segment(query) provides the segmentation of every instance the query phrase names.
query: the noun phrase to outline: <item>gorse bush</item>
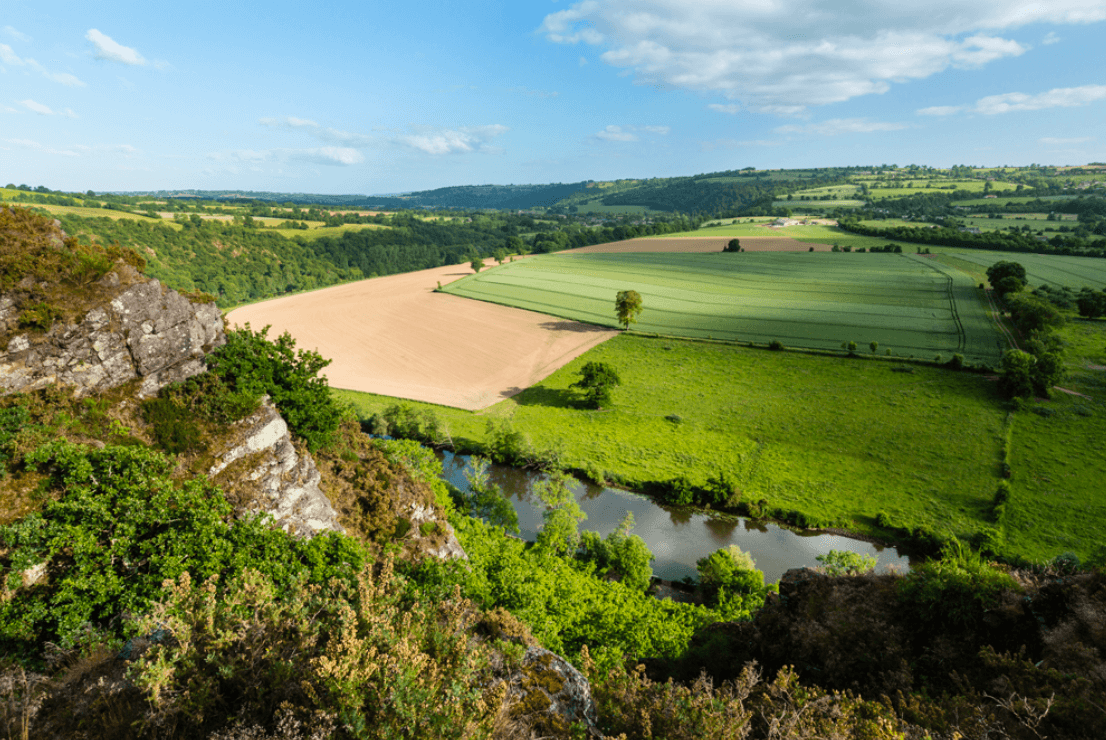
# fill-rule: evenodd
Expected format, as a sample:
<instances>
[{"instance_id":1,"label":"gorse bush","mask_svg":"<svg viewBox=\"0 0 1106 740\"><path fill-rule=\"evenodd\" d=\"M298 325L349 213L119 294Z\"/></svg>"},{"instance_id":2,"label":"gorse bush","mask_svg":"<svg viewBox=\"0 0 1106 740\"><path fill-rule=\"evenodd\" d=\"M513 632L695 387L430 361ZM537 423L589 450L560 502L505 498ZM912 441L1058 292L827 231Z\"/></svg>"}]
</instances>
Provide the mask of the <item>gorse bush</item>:
<instances>
[{"instance_id":1,"label":"gorse bush","mask_svg":"<svg viewBox=\"0 0 1106 740\"><path fill-rule=\"evenodd\" d=\"M270 726L281 707L295 707L304 721L330 724L337 738L488 738L505 707L506 692L501 682L493 681L491 649L471 636L480 612L455 593L437 603L420 598L386 561L377 576L367 567L355 579L311 586L299 580L285 589L251 568L220 585L214 577L197 584L186 572L167 584L167 593L135 627L137 634L167 633L172 638L150 646L129 672L149 704L142 723L144 734L160 737L202 737L234 715L240 725Z\"/></svg>"}]
</instances>

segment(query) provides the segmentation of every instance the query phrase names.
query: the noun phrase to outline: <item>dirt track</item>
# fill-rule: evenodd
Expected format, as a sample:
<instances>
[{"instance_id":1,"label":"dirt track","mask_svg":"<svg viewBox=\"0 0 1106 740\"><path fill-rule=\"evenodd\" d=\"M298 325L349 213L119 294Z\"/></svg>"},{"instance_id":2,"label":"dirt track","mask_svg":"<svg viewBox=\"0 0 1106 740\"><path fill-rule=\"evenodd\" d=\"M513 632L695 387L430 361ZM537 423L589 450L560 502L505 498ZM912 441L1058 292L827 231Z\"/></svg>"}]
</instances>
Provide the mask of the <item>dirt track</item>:
<instances>
[{"instance_id":1,"label":"dirt track","mask_svg":"<svg viewBox=\"0 0 1106 740\"><path fill-rule=\"evenodd\" d=\"M565 251L564 254L593 253L667 252L672 253L698 253L721 252L723 248L733 237L715 237L643 238L588 246ZM831 251L831 245L803 242L787 237L743 237L738 237L741 247L746 251L798 251L807 252L813 247L815 251Z\"/></svg>"},{"instance_id":2,"label":"dirt track","mask_svg":"<svg viewBox=\"0 0 1106 740\"><path fill-rule=\"evenodd\" d=\"M242 307L228 314L228 325L251 324L254 329L271 324L270 338L287 331L296 339L298 348L313 349L334 362L324 370L331 386L429 402L469 410L482 409L518 393L591 348L616 335L615 331L522 310L432 292L439 280L443 285L473 272L467 265L456 265L362 281Z\"/></svg>"}]
</instances>

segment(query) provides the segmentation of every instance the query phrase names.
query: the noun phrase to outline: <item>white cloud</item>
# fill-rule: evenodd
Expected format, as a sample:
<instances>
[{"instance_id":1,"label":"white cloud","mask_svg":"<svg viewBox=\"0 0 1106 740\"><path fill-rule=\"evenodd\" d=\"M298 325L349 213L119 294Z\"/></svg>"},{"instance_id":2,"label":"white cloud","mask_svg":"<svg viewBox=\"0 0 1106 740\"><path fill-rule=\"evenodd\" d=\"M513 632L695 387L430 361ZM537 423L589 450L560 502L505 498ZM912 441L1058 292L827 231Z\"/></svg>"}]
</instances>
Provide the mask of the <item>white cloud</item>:
<instances>
[{"instance_id":1,"label":"white cloud","mask_svg":"<svg viewBox=\"0 0 1106 740\"><path fill-rule=\"evenodd\" d=\"M425 127L416 128L415 133L397 136L392 140L396 143L434 155L480 152L490 153L496 150L487 143L509 130L506 126L496 124L476 127L463 127L456 129L445 129Z\"/></svg>"},{"instance_id":2,"label":"white cloud","mask_svg":"<svg viewBox=\"0 0 1106 740\"><path fill-rule=\"evenodd\" d=\"M559 97L559 92L555 91L535 90L524 87L516 87L509 90L511 92L520 94L529 97L534 97L544 99Z\"/></svg>"},{"instance_id":3,"label":"white cloud","mask_svg":"<svg viewBox=\"0 0 1106 740\"><path fill-rule=\"evenodd\" d=\"M50 71L34 59L30 58L23 59L18 56L11 47L5 44L0 44L0 61L15 66L26 66L33 69L48 79L64 85L82 87L86 84L75 76L68 73L55 73Z\"/></svg>"},{"instance_id":4,"label":"white cloud","mask_svg":"<svg viewBox=\"0 0 1106 740\"><path fill-rule=\"evenodd\" d=\"M1057 88L1034 96L1019 92L988 96L980 99L974 107L974 111L986 115L992 115L1016 111L1028 111L1059 107L1079 107L1106 98L1106 85L1089 85L1073 88Z\"/></svg>"},{"instance_id":5,"label":"white cloud","mask_svg":"<svg viewBox=\"0 0 1106 740\"><path fill-rule=\"evenodd\" d=\"M945 116L952 115L964 109L959 106L934 106L916 110L916 115L933 116Z\"/></svg>"},{"instance_id":6,"label":"white cloud","mask_svg":"<svg viewBox=\"0 0 1106 740\"><path fill-rule=\"evenodd\" d=\"M1042 45L1051 45L1060 42L1062 39L1054 32L1050 31L1042 40Z\"/></svg>"},{"instance_id":7,"label":"white cloud","mask_svg":"<svg viewBox=\"0 0 1106 740\"><path fill-rule=\"evenodd\" d=\"M313 120L291 116L276 118L262 118L259 122L263 125L276 128L285 128L304 131L314 138L324 143L337 144L348 146L367 146L373 142L372 137L322 126Z\"/></svg>"},{"instance_id":8,"label":"white cloud","mask_svg":"<svg viewBox=\"0 0 1106 740\"><path fill-rule=\"evenodd\" d=\"M5 25L2 30L4 35L22 42L26 43L31 41L31 37L22 33L10 25Z\"/></svg>"},{"instance_id":9,"label":"white cloud","mask_svg":"<svg viewBox=\"0 0 1106 740\"><path fill-rule=\"evenodd\" d=\"M36 141L25 139L5 139L6 142L23 148L30 149L44 153L65 156L76 157L80 154L69 150L59 150L48 147Z\"/></svg>"},{"instance_id":10,"label":"white cloud","mask_svg":"<svg viewBox=\"0 0 1106 740\"><path fill-rule=\"evenodd\" d=\"M14 51L8 44L0 44L0 61L15 66L22 66L24 62Z\"/></svg>"},{"instance_id":11,"label":"white cloud","mask_svg":"<svg viewBox=\"0 0 1106 740\"><path fill-rule=\"evenodd\" d=\"M580 56L578 61L578 65L582 67L588 64L588 59L584 56Z\"/></svg>"},{"instance_id":12,"label":"white cloud","mask_svg":"<svg viewBox=\"0 0 1106 740\"><path fill-rule=\"evenodd\" d=\"M1055 0L1047 4L1032 0L931 0L925 3L905 3L897 0L623 0L587 0L546 16L538 31L555 43L599 46L604 62L635 74L639 83L721 94L748 107L783 115L798 115L806 107L843 101L857 96L885 92L894 84L928 77L951 67L971 68L1027 52L1027 47L1001 34L1031 24L1093 23L1106 19L1106 0Z\"/></svg>"},{"instance_id":13,"label":"white cloud","mask_svg":"<svg viewBox=\"0 0 1106 740\"><path fill-rule=\"evenodd\" d=\"M595 138L607 141L631 142L639 140L635 134L616 125L608 125L604 130L594 134Z\"/></svg>"},{"instance_id":14,"label":"white cloud","mask_svg":"<svg viewBox=\"0 0 1106 740\"><path fill-rule=\"evenodd\" d=\"M49 116L55 115L55 112L50 108L31 99L20 101L20 104L32 112Z\"/></svg>"},{"instance_id":15,"label":"white cloud","mask_svg":"<svg viewBox=\"0 0 1106 740\"><path fill-rule=\"evenodd\" d=\"M741 106L735 103L729 104L720 104L714 103L712 104L708 104L707 108L719 112L730 114L736 114L741 110Z\"/></svg>"},{"instance_id":16,"label":"white cloud","mask_svg":"<svg viewBox=\"0 0 1106 740\"><path fill-rule=\"evenodd\" d=\"M719 139L715 140L702 142L700 147L702 151L711 151L719 149L727 149L747 147L773 147L782 145L786 142L771 140L748 140Z\"/></svg>"},{"instance_id":17,"label":"white cloud","mask_svg":"<svg viewBox=\"0 0 1106 740\"><path fill-rule=\"evenodd\" d=\"M236 162L254 166L270 162L277 164L285 161L292 160L331 166L346 166L358 164L364 161L364 156L356 149L336 147L322 147L306 149L278 148L262 150L243 149L209 154L209 158L222 162Z\"/></svg>"},{"instance_id":18,"label":"white cloud","mask_svg":"<svg viewBox=\"0 0 1106 740\"><path fill-rule=\"evenodd\" d=\"M871 133L881 131L894 131L908 128L907 124L886 122L871 121L863 118L854 118L852 119L833 119L822 122L802 125L785 125L775 129L776 133L793 134L813 134L829 136L853 133Z\"/></svg>"},{"instance_id":19,"label":"white cloud","mask_svg":"<svg viewBox=\"0 0 1106 740\"><path fill-rule=\"evenodd\" d=\"M96 48L96 58L110 61L114 61L133 66L142 66L147 64L147 60L134 48L123 46L105 34L96 29L90 29L86 34L86 39L92 42Z\"/></svg>"},{"instance_id":20,"label":"white cloud","mask_svg":"<svg viewBox=\"0 0 1106 740\"><path fill-rule=\"evenodd\" d=\"M639 140L638 132L642 132L659 135L667 135L670 131L670 127L650 125L644 126L627 126L609 125L603 130L594 134L594 138L604 141L623 142L633 142Z\"/></svg>"},{"instance_id":21,"label":"white cloud","mask_svg":"<svg viewBox=\"0 0 1106 740\"><path fill-rule=\"evenodd\" d=\"M1060 107L1080 107L1106 98L1106 85L1087 85L1073 88L1058 88L1034 95L1018 92L999 94L980 98L974 105L958 106L935 106L917 110L915 114L930 116L946 116L961 112L991 115L1020 111L1029 111Z\"/></svg>"},{"instance_id":22,"label":"white cloud","mask_svg":"<svg viewBox=\"0 0 1106 740\"><path fill-rule=\"evenodd\" d=\"M295 150L289 154L292 158L317 164L347 166L363 163L364 157L360 151L352 148L336 147L322 147L313 149Z\"/></svg>"},{"instance_id":23,"label":"white cloud","mask_svg":"<svg viewBox=\"0 0 1106 740\"><path fill-rule=\"evenodd\" d=\"M1061 138L1046 137L1038 139L1038 142L1050 146L1060 146L1080 144L1090 142L1094 140L1094 137Z\"/></svg>"}]
</instances>

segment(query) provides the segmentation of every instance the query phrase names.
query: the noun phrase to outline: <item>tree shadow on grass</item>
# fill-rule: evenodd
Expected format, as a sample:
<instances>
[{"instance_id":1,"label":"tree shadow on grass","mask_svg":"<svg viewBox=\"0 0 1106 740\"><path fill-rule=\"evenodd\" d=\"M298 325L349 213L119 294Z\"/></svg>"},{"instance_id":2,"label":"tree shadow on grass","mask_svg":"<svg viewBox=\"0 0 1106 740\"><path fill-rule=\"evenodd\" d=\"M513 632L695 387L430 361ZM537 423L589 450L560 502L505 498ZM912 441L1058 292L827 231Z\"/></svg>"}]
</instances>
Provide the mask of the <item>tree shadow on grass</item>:
<instances>
[{"instance_id":1,"label":"tree shadow on grass","mask_svg":"<svg viewBox=\"0 0 1106 740\"><path fill-rule=\"evenodd\" d=\"M572 391L561 389L555 389L538 386L523 390L513 389L503 392L508 396L513 396L516 403L523 406L542 406L555 408L576 409L584 408L581 404L578 394Z\"/></svg>"},{"instance_id":2,"label":"tree shadow on grass","mask_svg":"<svg viewBox=\"0 0 1106 740\"><path fill-rule=\"evenodd\" d=\"M610 332L613 327L582 323L577 321L562 320L542 322L539 326L548 331L562 331L578 333L601 333Z\"/></svg>"}]
</instances>

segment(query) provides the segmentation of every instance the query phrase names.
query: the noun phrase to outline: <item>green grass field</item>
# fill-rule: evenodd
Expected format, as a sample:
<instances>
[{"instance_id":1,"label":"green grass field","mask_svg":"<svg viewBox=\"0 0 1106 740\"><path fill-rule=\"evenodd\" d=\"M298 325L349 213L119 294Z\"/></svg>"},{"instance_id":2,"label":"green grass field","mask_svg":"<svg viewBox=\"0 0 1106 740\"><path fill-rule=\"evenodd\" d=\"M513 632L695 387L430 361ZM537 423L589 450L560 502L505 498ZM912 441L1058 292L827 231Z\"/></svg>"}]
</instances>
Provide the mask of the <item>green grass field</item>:
<instances>
[{"instance_id":1,"label":"green grass field","mask_svg":"<svg viewBox=\"0 0 1106 740\"><path fill-rule=\"evenodd\" d=\"M1054 392L1051 401L1040 401L1014 414L1010 462L1013 471L1006 538L1012 548L1040 560L1068 550L1085 557L1106 544L1103 523L1106 519L1106 420L1106 369L1106 326L1106 322L1073 319L1058 332L1064 341L1069 375L1060 385L1083 395Z\"/></svg>"},{"instance_id":2,"label":"green grass field","mask_svg":"<svg viewBox=\"0 0 1106 740\"><path fill-rule=\"evenodd\" d=\"M853 341L865 348L872 340L898 356L926 358L962 352L969 362L997 363L1001 348L980 303L971 278L920 258L894 254L778 253L755 252L739 254L606 254L550 255L496 267L448 285L445 292L602 325L616 326L613 308L615 294L621 290L638 290L645 304L635 329L660 335L761 343L777 340L787 346L837 351L843 343Z\"/></svg>"},{"instance_id":3,"label":"green grass field","mask_svg":"<svg viewBox=\"0 0 1106 740\"><path fill-rule=\"evenodd\" d=\"M947 249L943 253L965 263L975 265L983 272L991 265L999 261L1013 261L1023 265L1026 269L1029 287L1037 287L1046 283L1055 287L1067 287L1076 290L1086 287L1101 289L1106 288L1106 261L1098 258L1060 255L1041 255L1029 253L1014 253L977 250L959 250Z\"/></svg>"},{"instance_id":4,"label":"green grass field","mask_svg":"<svg viewBox=\"0 0 1106 740\"><path fill-rule=\"evenodd\" d=\"M567 465L580 469L598 469L629 487L686 475L696 486L722 471L735 480L745 500L767 499L771 507L795 510L877 536L888 536L875 522L881 512L902 526L922 526L948 536L968 537L989 527L989 506L999 479L1005 411L992 382L982 376L929 366L910 366L911 372L896 372L903 366L882 360L808 355L690 341L622 335L590 351L524 393L477 413L411 402L410 407L434 411L458 445L472 448L485 442L490 419L507 419L539 449L562 447ZM596 412L576 408L576 392L570 388L584 362L605 362L615 367L622 379L611 408ZM398 402L394 398L336 390L364 419ZM1048 521L1042 518L1027 527L1018 545L1042 549Z\"/></svg>"}]
</instances>

